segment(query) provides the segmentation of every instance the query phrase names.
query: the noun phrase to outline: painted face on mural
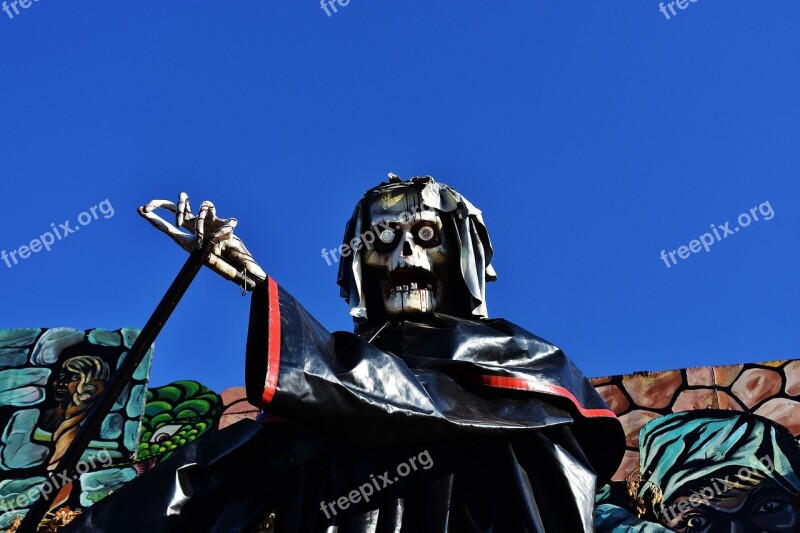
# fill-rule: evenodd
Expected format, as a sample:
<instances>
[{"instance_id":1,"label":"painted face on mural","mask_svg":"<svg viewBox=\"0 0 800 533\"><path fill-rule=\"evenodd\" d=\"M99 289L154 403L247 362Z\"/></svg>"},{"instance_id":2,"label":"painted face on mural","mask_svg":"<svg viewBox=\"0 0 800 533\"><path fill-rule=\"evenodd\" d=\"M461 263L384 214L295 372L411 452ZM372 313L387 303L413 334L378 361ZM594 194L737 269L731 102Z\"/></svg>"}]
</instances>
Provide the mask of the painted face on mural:
<instances>
[{"instance_id":1,"label":"painted face on mural","mask_svg":"<svg viewBox=\"0 0 800 533\"><path fill-rule=\"evenodd\" d=\"M675 515L662 518L662 524L679 533L751 532L756 533L791 533L800 531L800 510L798 506L798 497L771 480L764 480L755 485L731 487L714 497L706 500L698 499L696 491L694 496L680 496L669 503L668 507L677 511Z\"/></svg>"},{"instance_id":2,"label":"painted face on mural","mask_svg":"<svg viewBox=\"0 0 800 533\"><path fill-rule=\"evenodd\" d=\"M52 384L55 400L59 403L66 403L76 406L85 405L98 396L103 390L110 375L110 370L107 363L100 358L93 356L83 355L71 358L64 362Z\"/></svg>"},{"instance_id":3,"label":"painted face on mural","mask_svg":"<svg viewBox=\"0 0 800 533\"><path fill-rule=\"evenodd\" d=\"M69 402L70 400L76 392L81 379L81 376L77 373L62 369L58 374L53 383L54 397L56 401L60 403Z\"/></svg>"}]
</instances>

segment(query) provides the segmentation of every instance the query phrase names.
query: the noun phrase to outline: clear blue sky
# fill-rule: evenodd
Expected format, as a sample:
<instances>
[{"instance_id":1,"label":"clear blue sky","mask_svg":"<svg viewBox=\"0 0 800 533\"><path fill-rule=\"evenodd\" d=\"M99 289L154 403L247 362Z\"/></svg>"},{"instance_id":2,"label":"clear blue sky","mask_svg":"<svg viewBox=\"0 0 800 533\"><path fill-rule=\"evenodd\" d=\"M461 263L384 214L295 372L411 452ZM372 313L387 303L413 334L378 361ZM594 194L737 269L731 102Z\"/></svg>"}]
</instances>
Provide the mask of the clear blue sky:
<instances>
[{"instance_id":1,"label":"clear blue sky","mask_svg":"<svg viewBox=\"0 0 800 533\"><path fill-rule=\"evenodd\" d=\"M667 21L654 0L624 2L353 0L329 18L314 0L122 2L40 0L12 19L0 10L0 173L4 221L0 249L15 250L50 229L108 198L116 214L98 220L11 268L0 262L0 327L141 327L184 261L186 254L136 215L135 208L153 198L175 198L184 189L195 203L213 199L222 215L239 217L239 233L263 267L330 329L350 329L351 323L335 284L336 270L321 259L321 249L339 245L345 223L361 194L393 171L404 177L426 173L458 189L483 210L495 247L499 281L489 287L489 313L510 319L560 346L589 375L800 357L800 33L800 1L699 0ZM242 298L235 286L206 270L200 275L157 341L151 384L195 378L218 390L242 383L249 298ZM692 240L766 201L775 217L758 222L669 268L659 256Z\"/></svg>"}]
</instances>

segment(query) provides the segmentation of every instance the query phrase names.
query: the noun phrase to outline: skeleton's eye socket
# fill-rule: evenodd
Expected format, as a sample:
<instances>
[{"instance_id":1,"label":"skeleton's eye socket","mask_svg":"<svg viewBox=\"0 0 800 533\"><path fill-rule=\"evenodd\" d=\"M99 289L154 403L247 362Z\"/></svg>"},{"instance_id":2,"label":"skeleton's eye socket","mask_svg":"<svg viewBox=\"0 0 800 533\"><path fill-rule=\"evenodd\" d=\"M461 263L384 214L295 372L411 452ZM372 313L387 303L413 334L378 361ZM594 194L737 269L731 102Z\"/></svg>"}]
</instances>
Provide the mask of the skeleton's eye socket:
<instances>
[{"instance_id":1,"label":"skeleton's eye socket","mask_svg":"<svg viewBox=\"0 0 800 533\"><path fill-rule=\"evenodd\" d=\"M415 228L414 229L414 233L417 244L424 247L433 247L439 245L441 241L438 228L429 222L424 222Z\"/></svg>"},{"instance_id":2,"label":"skeleton's eye socket","mask_svg":"<svg viewBox=\"0 0 800 533\"><path fill-rule=\"evenodd\" d=\"M379 237L382 242L386 244L390 244L394 241L396 232L390 229L386 229L380 233Z\"/></svg>"},{"instance_id":3,"label":"skeleton's eye socket","mask_svg":"<svg viewBox=\"0 0 800 533\"><path fill-rule=\"evenodd\" d=\"M400 228L395 224L388 225L383 225L375 226L371 229L375 239L374 246L377 251L383 253L387 253L395 247L400 237Z\"/></svg>"},{"instance_id":4,"label":"skeleton's eye socket","mask_svg":"<svg viewBox=\"0 0 800 533\"><path fill-rule=\"evenodd\" d=\"M418 237L423 241L429 241L434 238L435 234L433 229L429 225L421 228L418 232Z\"/></svg>"}]
</instances>

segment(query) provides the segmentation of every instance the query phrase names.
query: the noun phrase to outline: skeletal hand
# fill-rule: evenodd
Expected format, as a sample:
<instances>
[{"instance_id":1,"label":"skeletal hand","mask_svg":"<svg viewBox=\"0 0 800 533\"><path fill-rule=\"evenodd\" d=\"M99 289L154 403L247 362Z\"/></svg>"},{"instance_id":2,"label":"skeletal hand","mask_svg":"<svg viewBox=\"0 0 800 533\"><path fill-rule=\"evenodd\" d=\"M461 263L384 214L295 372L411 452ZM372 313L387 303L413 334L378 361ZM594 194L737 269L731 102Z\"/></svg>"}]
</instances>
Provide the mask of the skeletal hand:
<instances>
[{"instance_id":1,"label":"skeletal hand","mask_svg":"<svg viewBox=\"0 0 800 533\"><path fill-rule=\"evenodd\" d=\"M203 202L197 215L192 214L187 193L180 193L178 205L166 200L154 200L138 208L138 213L155 227L169 236L186 251L191 252L199 247L205 237L213 242L212 250L206 261L207 266L225 278L250 289L255 285L263 283L266 279L266 274L255 261L243 242L233 232L237 224L236 218L222 219L217 217L215 205L207 200ZM155 213L160 207L175 214L177 227ZM179 228L187 230L191 233L186 233Z\"/></svg>"}]
</instances>

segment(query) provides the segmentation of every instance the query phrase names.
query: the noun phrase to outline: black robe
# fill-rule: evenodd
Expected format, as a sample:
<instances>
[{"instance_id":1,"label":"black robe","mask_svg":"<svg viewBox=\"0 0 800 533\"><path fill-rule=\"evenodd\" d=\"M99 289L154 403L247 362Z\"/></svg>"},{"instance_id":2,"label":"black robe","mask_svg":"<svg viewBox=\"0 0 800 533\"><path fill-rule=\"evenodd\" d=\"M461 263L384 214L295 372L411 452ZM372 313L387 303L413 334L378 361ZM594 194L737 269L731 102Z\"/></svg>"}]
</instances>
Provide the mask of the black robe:
<instances>
[{"instance_id":1,"label":"black robe","mask_svg":"<svg viewBox=\"0 0 800 533\"><path fill-rule=\"evenodd\" d=\"M197 441L88 510L68 531L251 531L270 511L275 511L275 531L382 532L478 532L592 532L596 482L606 482L619 465L625 444L621 424L585 378L558 348L503 319L475 321L435 313L420 323L407 321L385 326L371 344L365 340L376 334L329 333L288 293L268 278L268 288L253 293L247 348L246 379L248 399L269 413L261 423L243 421Z\"/></svg>"}]
</instances>

